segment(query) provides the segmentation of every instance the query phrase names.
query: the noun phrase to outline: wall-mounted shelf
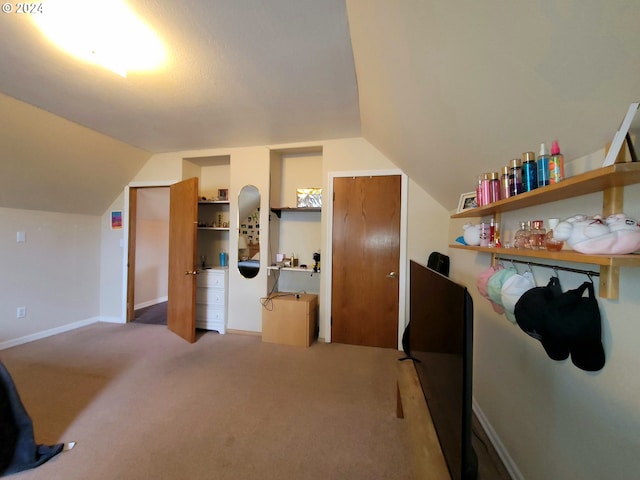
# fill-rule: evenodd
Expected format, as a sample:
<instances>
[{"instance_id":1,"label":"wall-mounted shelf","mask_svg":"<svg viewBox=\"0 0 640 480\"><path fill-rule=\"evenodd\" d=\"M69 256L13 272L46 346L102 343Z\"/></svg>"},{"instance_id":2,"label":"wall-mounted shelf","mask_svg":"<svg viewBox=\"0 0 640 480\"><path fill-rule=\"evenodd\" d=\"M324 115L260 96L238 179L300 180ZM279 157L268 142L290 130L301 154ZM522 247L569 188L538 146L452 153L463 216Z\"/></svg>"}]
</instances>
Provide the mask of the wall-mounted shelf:
<instances>
[{"instance_id":1,"label":"wall-mounted shelf","mask_svg":"<svg viewBox=\"0 0 640 480\"><path fill-rule=\"evenodd\" d=\"M224 231L229 231L229 227L198 227L198 230L207 230Z\"/></svg>"},{"instance_id":2,"label":"wall-mounted shelf","mask_svg":"<svg viewBox=\"0 0 640 480\"><path fill-rule=\"evenodd\" d=\"M203 205L206 204L228 204L230 203L229 200L199 200L198 203Z\"/></svg>"},{"instance_id":3,"label":"wall-mounted shelf","mask_svg":"<svg viewBox=\"0 0 640 480\"><path fill-rule=\"evenodd\" d=\"M640 163L618 163L610 166L601 168L568 178L557 184L547 186L512 197L495 202L491 204L455 214L450 218L467 218L487 216L502 212L506 212L566 199L619 187L640 183Z\"/></svg>"},{"instance_id":4,"label":"wall-mounted shelf","mask_svg":"<svg viewBox=\"0 0 640 480\"><path fill-rule=\"evenodd\" d=\"M539 259L545 259L575 263L582 263L600 266L615 267L640 267L640 255L635 254L627 255L594 255L584 254L571 250L562 250L557 252L553 252L545 250L536 250L509 248L496 248L472 246L466 246L458 244L450 244L449 247L464 250L469 250L494 254L502 257L506 256L532 258Z\"/></svg>"},{"instance_id":5,"label":"wall-mounted shelf","mask_svg":"<svg viewBox=\"0 0 640 480\"><path fill-rule=\"evenodd\" d=\"M272 207L270 210L276 214L278 218L281 218L281 213L284 212L299 212L297 213L306 212L321 212L321 207Z\"/></svg>"},{"instance_id":6,"label":"wall-mounted shelf","mask_svg":"<svg viewBox=\"0 0 640 480\"><path fill-rule=\"evenodd\" d=\"M287 271L297 272L301 272L314 274L315 273L319 275L320 271L314 271L313 268L290 267L289 267L268 266L268 270Z\"/></svg>"},{"instance_id":7,"label":"wall-mounted shelf","mask_svg":"<svg viewBox=\"0 0 640 480\"><path fill-rule=\"evenodd\" d=\"M611 165L568 178L557 184L547 186L481 207L452 215L451 218L472 218L494 215L499 222L501 213L544 204L598 192L603 192L603 216L623 211L624 186L640 183L640 163L616 163ZM640 255L635 254L625 255L589 255L569 250L554 252L543 250L530 250L465 246L452 243L451 248L463 249L492 254L493 260L498 256L526 257L596 265L600 267L600 283L599 294L601 298L617 299L619 294L619 267L640 267Z\"/></svg>"}]
</instances>

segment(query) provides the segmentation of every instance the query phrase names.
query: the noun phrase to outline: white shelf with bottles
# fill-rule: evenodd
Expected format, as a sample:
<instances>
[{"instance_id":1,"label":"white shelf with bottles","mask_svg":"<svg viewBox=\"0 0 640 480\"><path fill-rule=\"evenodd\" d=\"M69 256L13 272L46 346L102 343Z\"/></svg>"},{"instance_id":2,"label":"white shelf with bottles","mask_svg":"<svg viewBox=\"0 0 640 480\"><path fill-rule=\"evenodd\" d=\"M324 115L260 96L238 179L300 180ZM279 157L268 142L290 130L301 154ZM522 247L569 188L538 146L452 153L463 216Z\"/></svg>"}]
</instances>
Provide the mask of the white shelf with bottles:
<instances>
[{"instance_id":1,"label":"white shelf with bottles","mask_svg":"<svg viewBox=\"0 0 640 480\"><path fill-rule=\"evenodd\" d=\"M493 215L499 223L501 213L558 201L598 192L603 192L603 216L623 211L624 187L640 183L640 163L632 162L614 164L568 178L557 184L547 186L484 206L451 215L451 218L475 218ZM508 248L496 248L451 244L450 248L490 253L494 258L508 256L545 259L575 263L592 264L600 267L600 283L599 294L601 298L617 299L619 294L619 267L640 267L640 254L620 255L589 255L566 249L560 251L536 250Z\"/></svg>"}]
</instances>

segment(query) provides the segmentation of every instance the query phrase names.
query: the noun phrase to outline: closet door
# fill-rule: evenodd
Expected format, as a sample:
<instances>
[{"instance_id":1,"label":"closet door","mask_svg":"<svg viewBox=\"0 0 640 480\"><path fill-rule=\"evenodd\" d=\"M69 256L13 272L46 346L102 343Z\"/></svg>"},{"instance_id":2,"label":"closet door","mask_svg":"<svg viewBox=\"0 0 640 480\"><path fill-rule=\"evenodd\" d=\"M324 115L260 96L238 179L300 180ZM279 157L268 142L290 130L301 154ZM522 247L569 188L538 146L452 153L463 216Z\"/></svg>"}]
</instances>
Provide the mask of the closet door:
<instances>
[{"instance_id":1,"label":"closet door","mask_svg":"<svg viewBox=\"0 0 640 480\"><path fill-rule=\"evenodd\" d=\"M397 175L385 176L344 177L334 179L332 261L331 342L380 347L398 348L399 271L400 245L401 178Z\"/></svg>"}]
</instances>

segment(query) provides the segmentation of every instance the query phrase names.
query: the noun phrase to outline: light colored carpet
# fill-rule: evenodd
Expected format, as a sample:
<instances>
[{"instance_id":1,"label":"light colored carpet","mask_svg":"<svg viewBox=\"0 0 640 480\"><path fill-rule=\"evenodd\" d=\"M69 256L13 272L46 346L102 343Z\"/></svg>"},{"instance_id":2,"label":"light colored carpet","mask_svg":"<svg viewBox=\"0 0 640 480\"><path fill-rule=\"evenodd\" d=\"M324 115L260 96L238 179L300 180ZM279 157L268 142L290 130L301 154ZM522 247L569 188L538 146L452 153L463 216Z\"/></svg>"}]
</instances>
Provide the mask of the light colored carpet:
<instances>
[{"instance_id":1,"label":"light colored carpet","mask_svg":"<svg viewBox=\"0 0 640 480\"><path fill-rule=\"evenodd\" d=\"M187 344L162 326L97 324L0 352L0 357L13 377L23 401L34 422L36 439L39 443L78 442L76 447L34 470L12 475L14 480L187 479L368 479L407 479L413 476L405 421L395 418L396 363L401 354L395 350L332 344L315 344L309 348L262 343L259 337L208 332L200 336L195 344Z\"/></svg>"}]
</instances>

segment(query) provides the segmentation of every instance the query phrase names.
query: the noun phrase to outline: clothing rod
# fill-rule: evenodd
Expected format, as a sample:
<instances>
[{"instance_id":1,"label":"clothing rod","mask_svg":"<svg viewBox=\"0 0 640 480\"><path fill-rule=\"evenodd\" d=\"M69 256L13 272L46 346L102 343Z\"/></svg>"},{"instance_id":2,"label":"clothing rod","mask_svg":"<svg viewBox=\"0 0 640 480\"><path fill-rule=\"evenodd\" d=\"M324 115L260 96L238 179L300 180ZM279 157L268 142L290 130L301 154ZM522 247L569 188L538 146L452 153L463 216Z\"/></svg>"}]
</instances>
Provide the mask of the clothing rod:
<instances>
[{"instance_id":1,"label":"clothing rod","mask_svg":"<svg viewBox=\"0 0 640 480\"><path fill-rule=\"evenodd\" d=\"M560 266L555 265L551 265L528 261L519 260L508 258L503 257L499 255L496 255L496 261L503 260L513 263L518 263L531 266L535 266L553 269L554 270L559 270L586 275L590 277L595 276L600 276L599 272L592 271Z\"/></svg>"}]
</instances>

